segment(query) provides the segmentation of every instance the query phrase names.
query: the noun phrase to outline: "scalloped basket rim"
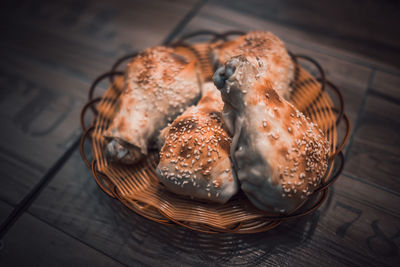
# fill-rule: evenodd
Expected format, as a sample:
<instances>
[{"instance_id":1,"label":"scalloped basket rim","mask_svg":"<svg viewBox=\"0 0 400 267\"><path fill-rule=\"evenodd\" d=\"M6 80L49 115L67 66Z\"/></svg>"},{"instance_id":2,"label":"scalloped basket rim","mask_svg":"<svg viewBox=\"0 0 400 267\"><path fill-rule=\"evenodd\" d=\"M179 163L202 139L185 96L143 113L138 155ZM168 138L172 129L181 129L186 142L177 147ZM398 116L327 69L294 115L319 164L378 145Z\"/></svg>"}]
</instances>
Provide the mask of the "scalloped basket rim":
<instances>
[{"instance_id":1,"label":"scalloped basket rim","mask_svg":"<svg viewBox=\"0 0 400 267\"><path fill-rule=\"evenodd\" d=\"M156 166L157 155L151 155L144 161L132 167L110 164L103 155L104 141L102 134L115 112L115 108L121 88L117 88L114 76L122 74L115 70L123 60L118 60L113 66L111 71L100 76L91 86L89 94L89 101L82 110L81 117L81 124L84 131L80 145L82 157L87 165L91 168L93 176L101 189L110 196L117 199L130 209L148 219L167 225L176 224L196 231L208 233L253 233L267 231L276 227L283 221L300 217L312 212L318 208L325 200L330 186L339 175L344 163L342 156L338 170L334 171L336 160L348 138L350 125L347 117L343 112L343 98L339 89L330 82L326 81L322 67L314 60L304 56L297 56L291 54L296 66L296 77L291 102L301 111L307 115L322 128L331 144L332 155L324 184L316 195L314 202L305 204L308 209L300 208L299 212L285 216L275 216L258 210L244 197L229 201L225 206L215 205L189 200L168 192L159 184L154 171ZM208 43L190 45L186 44L182 46L189 49L200 63L200 68L204 77L209 77L212 67L209 60L209 51ZM320 73L322 83L302 68L297 62L298 58L307 59L316 65ZM93 99L93 92L97 84L106 77L110 77L111 85L102 98ZM92 152L94 160L90 163L87 159L83 148L85 139L92 133ZM346 133L341 144L337 146L337 124L344 119L346 123ZM90 127L86 128L84 124L84 117L89 106L97 114ZM326 91L329 86L337 93L340 101L339 108L335 107L334 103ZM97 108L93 105L98 102Z\"/></svg>"}]
</instances>

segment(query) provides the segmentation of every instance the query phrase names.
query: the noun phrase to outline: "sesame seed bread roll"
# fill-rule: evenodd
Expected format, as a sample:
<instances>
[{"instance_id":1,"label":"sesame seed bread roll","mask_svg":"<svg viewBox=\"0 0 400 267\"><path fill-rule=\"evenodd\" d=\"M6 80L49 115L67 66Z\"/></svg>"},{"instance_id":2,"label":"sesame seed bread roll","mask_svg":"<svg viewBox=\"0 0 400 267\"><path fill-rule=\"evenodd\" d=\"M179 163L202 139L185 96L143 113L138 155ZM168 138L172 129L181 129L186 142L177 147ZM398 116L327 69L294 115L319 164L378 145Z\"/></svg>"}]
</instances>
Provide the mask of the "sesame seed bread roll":
<instances>
[{"instance_id":1,"label":"sesame seed bread roll","mask_svg":"<svg viewBox=\"0 0 400 267\"><path fill-rule=\"evenodd\" d=\"M178 54L176 49L159 46L145 50L133 59L127 66L124 81L124 89L120 97L119 110L104 135L110 140L105 150L111 159L128 164L137 162L148 153L148 147L156 144L160 131L172 120L200 98L201 88L195 60L189 61L181 49Z\"/></svg>"},{"instance_id":2,"label":"sesame seed bread roll","mask_svg":"<svg viewBox=\"0 0 400 267\"><path fill-rule=\"evenodd\" d=\"M188 196L196 199L200 199L220 203L226 203L238 190L238 184L232 172L229 154L231 139L225 130L222 122L221 113L224 105L219 92L211 82L203 85L202 97L198 104L189 108L168 127L163 132L166 141L160 152L160 160L157 170L160 181L171 191L177 194Z\"/></svg>"},{"instance_id":3,"label":"sesame seed bread roll","mask_svg":"<svg viewBox=\"0 0 400 267\"><path fill-rule=\"evenodd\" d=\"M213 47L212 59L216 68L223 65L228 60L235 56L242 55L246 56L253 64L259 65L259 75L263 76L268 75L275 89L279 95L287 100L290 99L291 92L291 88L290 84L294 77L294 65L289 55L283 42L276 36L273 33L264 31L253 31L241 36L234 40L226 42L217 42Z\"/></svg>"},{"instance_id":4,"label":"sesame seed bread roll","mask_svg":"<svg viewBox=\"0 0 400 267\"><path fill-rule=\"evenodd\" d=\"M328 166L329 144L322 131L291 104L282 98L273 88L273 84L268 76L264 77L259 75L259 66L253 64L242 55L231 59L213 75L214 80L220 90L224 104L223 117L231 128L233 133L231 149L231 158L243 191L255 206L265 211L286 214L292 212L302 205L315 188L319 186Z\"/></svg>"}]
</instances>

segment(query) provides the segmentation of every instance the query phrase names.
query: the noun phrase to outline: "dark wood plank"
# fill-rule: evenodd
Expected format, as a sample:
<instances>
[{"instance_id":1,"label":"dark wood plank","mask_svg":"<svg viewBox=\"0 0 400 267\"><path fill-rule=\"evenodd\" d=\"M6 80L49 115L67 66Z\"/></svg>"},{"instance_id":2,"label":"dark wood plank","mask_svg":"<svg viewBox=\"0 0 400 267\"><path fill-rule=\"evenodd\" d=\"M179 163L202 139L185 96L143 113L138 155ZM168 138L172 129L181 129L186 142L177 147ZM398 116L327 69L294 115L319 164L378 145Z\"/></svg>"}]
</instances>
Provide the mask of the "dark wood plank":
<instances>
[{"instance_id":1,"label":"dark wood plank","mask_svg":"<svg viewBox=\"0 0 400 267\"><path fill-rule=\"evenodd\" d=\"M7 234L3 240L3 246L0 252L0 265L3 266L123 266L120 263L71 237L51 227L45 223L37 219L30 215L25 214L18 222L12 230Z\"/></svg>"},{"instance_id":2,"label":"dark wood plank","mask_svg":"<svg viewBox=\"0 0 400 267\"><path fill-rule=\"evenodd\" d=\"M196 17L196 23L192 19L191 26L206 27L210 29L233 30L240 28L244 30L260 29L261 30L268 30L278 34L286 43L290 43L299 47L321 53L359 65L393 73L399 75L400 71L398 67L392 66L356 53L355 52L346 50L336 46L331 43L326 43L320 42L307 32L300 29L296 29L271 21L266 18L259 18L242 12L219 6L210 2L202 8L199 16ZM191 28L186 28L187 30L191 30Z\"/></svg>"},{"instance_id":3,"label":"dark wood plank","mask_svg":"<svg viewBox=\"0 0 400 267\"><path fill-rule=\"evenodd\" d=\"M350 150L346 166L345 171L355 176L360 177L378 185L382 186L400 193L400 180L399 176L400 168L400 92L398 88L400 87L400 77L387 74L381 72L377 72L373 81L371 90L366 100L365 109L360 119L360 124L354 137L353 144Z\"/></svg>"},{"instance_id":4,"label":"dark wood plank","mask_svg":"<svg viewBox=\"0 0 400 267\"><path fill-rule=\"evenodd\" d=\"M377 71L376 75L375 75L371 86L373 90L387 95L388 96L398 100L400 97L399 84L400 86L400 78L398 75L394 75L389 73L386 73L381 71Z\"/></svg>"},{"instance_id":5,"label":"dark wood plank","mask_svg":"<svg viewBox=\"0 0 400 267\"><path fill-rule=\"evenodd\" d=\"M67 164L42 193L29 210L32 213L58 228L62 229L77 238L105 253L120 260L126 264L132 266L138 261L144 262L150 265L155 266L168 262L167 253L162 251L170 243L159 244L147 235L152 228L157 229L158 225L130 212L116 200L110 198L100 190L92 178L90 172L82 162L79 153L75 153ZM46 205L42 201L50 201Z\"/></svg>"},{"instance_id":6,"label":"dark wood plank","mask_svg":"<svg viewBox=\"0 0 400 267\"><path fill-rule=\"evenodd\" d=\"M175 1L168 3L159 0L149 1L118 1L112 5L107 1L48 1L39 3L27 0L10 2L2 8L0 19L4 29L0 49L0 75L1 93L0 117L3 124L0 146L0 175L6 179L0 179L0 193L8 203L17 204L37 182L79 135L79 112L86 100L89 85L97 76L111 68L111 64L121 55L134 50L158 44L168 35L191 9L197 1Z\"/></svg>"},{"instance_id":7,"label":"dark wood plank","mask_svg":"<svg viewBox=\"0 0 400 267\"><path fill-rule=\"evenodd\" d=\"M159 0L145 1L141 0L131 1L124 0L114 1L111 5L110 1L44 1L39 3L29 0L15 2L2 10L4 14L1 18L7 23L9 30L4 31L1 46L3 53L13 53L38 60L48 65L60 68L90 80L108 68L120 56L138 49L141 50L149 46L153 46L161 43L171 31L190 10L197 1L193 0L187 1L180 0L169 2Z\"/></svg>"},{"instance_id":8,"label":"dark wood plank","mask_svg":"<svg viewBox=\"0 0 400 267\"><path fill-rule=\"evenodd\" d=\"M0 201L0 225L2 224L7 217L12 211L14 207L1 200Z\"/></svg>"},{"instance_id":9,"label":"dark wood plank","mask_svg":"<svg viewBox=\"0 0 400 267\"><path fill-rule=\"evenodd\" d=\"M70 145L71 140L76 137L79 132L78 125L79 109L84 103L86 97L82 93L86 90L88 84L56 71L44 68L28 61L24 63L17 60L5 60L9 68L0 67L2 78L1 82L4 87L0 108L0 117L5 126L1 134L0 150L1 164L1 174L5 179L1 179L0 193L8 202L16 204L24 197L43 174ZM48 77L40 79L40 77Z\"/></svg>"},{"instance_id":10,"label":"dark wood plank","mask_svg":"<svg viewBox=\"0 0 400 267\"><path fill-rule=\"evenodd\" d=\"M76 152L60 172L6 236L4 250L0 252L0 264L6 254L6 264L17 265L27 262L16 262L21 251L30 251L26 258L30 260L46 260L44 255L51 255L50 261L42 264L58 265L71 259L60 252L64 249L78 255L79 263L87 265L99 265L104 254L130 266L146 264L153 266L231 266L235 265L252 266L286 266L354 265L395 266L399 264L400 227L399 194L363 180L349 172L339 178L327 203L312 215L297 221L284 224L271 232L254 235L203 235L177 227L167 227L147 220L131 212L116 200L110 199L99 189ZM22 107L31 112L28 104L34 102L35 95L57 95L60 82L64 86L56 106L69 106L63 96L69 94L77 106L81 106L83 92L92 75L112 58L96 50L97 43L102 50L113 51L114 46L108 46L106 41L98 41L94 46L90 37L73 33L80 27L72 28L64 35L51 29L45 34L37 35L46 40L52 40L70 55L66 57L51 47L47 55L37 42L32 48L24 48L21 38L10 35L18 41L14 48L7 44L3 45L14 53L19 52L20 58L4 54L3 70L13 74L3 75L13 81L24 78L30 82L40 81L38 88L48 88L43 92L38 89L18 89L15 94L7 93L3 105L9 105L1 113L8 121L17 117ZM385 65L342 50L319 44L302 32L213 5L206 5L184 32L202 28L219 30L236 29L268 29L282 37L293 51L308 54L319 59L328 70L328 78L333 77L345 93L347 108L353 122L356 120L371 73L371 67L394 71ZM33 178L35 171L40 176L57 155L57 146L66 147L76 134L78 107L74 114L64 120L72 120L56 134L43 137L29 137L28 141L17 142L18 138L7 137L5 144L1 144L5 157L16 166L5 170L10 176L14 173ZM48 122L38 118L28 129L43 130ZM377 73L372 87L376 90L375 82L384 83L392 78ZM59 116L65 109L44 110L51 119ZM61 44L71 32L77 44ZM6 190L11 190L26 179L22 177ZM18 134L17 127L6 123L8 127L15 127L7 135ZM149 14L139 9L147 24ZM82 47L75 57L71 47ZM32 25L32 32L37 34L41 27ZM382 110L388 113L398 109L389 107ZM57 57L61 57L65 65L58 65ZM396 87L386 87L388 91L397 92ZM30 121L23 115L19 122ZM387 104L388 98L384 100L377 104ZM90 21L89 15L80 21ZM123 49L110 54L123 53ZM80 55L90 55L83 60ZM28 240L27 245L20 240ZM101 28L100 33L108 32ZM385 134L385 138L394 136ZM7 199L13 199L12 193ZM356 134L354 145L358 139ZM41 233L46 233L42 239ZM7 248L8 243L13 245Z\"/></svg>"},{"instance_id":11,"label":"dark wood plank","mask_svg":"<svg viewBox=\"0 0 400 267\"><path fill-rule=\"evenodd\" d=\"M132 265L138 260L148 265L187 266L230 266L234 265L255 266L271 265L276 266L289 265L304 266L319 265L321 260L328 265L392 265L399 260L400 230L400 212L397 205L400 200L400 196L382 191L372 186L344 176L340 177L327 203L316 213L303 219L284 224L277 229L267 233L251 235L207 235L195 233L177 226L168 227L147 220L133 213L118 202L108 197L98 188L86 167L76 153L33 204L29 212L71 235L128 265Z\"/></svg>"},{"instance_id":12,"label":"dark wood plank","mask_svg":"<svg viewBox=\"0 0 400 267\"><path fill-rule=\"evenodd\" d=\"M399 260L400 214L396 203L400 201L399 196L358 180L341 175L328 202L316 213L301 220L284 224L274 231L262 234L241 236L230 235L212 236L199 234L177 227L167 227L151 222L132 213L117 201L110 199L98 189L91 177L90 173L83 165L78 155L74 155L63 169L35 202L29 211L42 219L127 264L131 265L135 259L150 265L198 265L203 266L214 265L218 266L233 265L260 266L270 265L274 266L289 265L304 266L325 264L334 266L343 265L395 265ZM328 71L328 77L333 77L345 93L347 108L353 122L357 119L357 113L361 108L362 100L371 75L371 69L344 52L337 54L336 50L302 39L302 33L285 30L285 28L211 5L206 5L184 31L206 28L217 30L242 29L269 29L281 36L293 49L320 59Z\"/></svg>"},{"instance_id":13,"label":"dark wood plank","mask_svg":"<svg viewBox=\"0 0 400 267\"><path fill-rule=\"evenodd\" d=\"M354 53L363 55L374 60L380 61L400 67L400 32L398 28L392 26L398 24L398 17L400 6L398 1L375 1L371 0L367 1L359 0L348 1L344 0L332 1L309 1L305 0L273 1L252 0L248 1L228 0L219 1L212 1L212 3L226 8L231 9L277 23L293 29L299 30L307 34L309 38L316 42L340 48Z\"/></svg>"}]
</instances>

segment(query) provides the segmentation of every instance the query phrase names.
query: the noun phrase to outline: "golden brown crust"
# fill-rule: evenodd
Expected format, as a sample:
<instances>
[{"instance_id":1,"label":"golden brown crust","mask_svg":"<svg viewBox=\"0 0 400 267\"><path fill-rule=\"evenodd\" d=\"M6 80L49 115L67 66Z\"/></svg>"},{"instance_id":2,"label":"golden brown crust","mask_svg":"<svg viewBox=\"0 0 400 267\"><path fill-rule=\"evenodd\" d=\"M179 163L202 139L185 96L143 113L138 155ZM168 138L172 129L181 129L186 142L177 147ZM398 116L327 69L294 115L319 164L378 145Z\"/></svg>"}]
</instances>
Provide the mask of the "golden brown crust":
<instances>
[{"instance_id":1,"label":"golden brown crust","mask_svg":"<svg viewBox=\"0 0 400 267\"><path fill-rule=\"evenodd\" d=\"M311 194L320 183L327 169L327 161L329 153L329 144L322 131L291 104L279 96L273 88L272 82L267 78L257 80L253 86L253 92L249 92L244 98L247 103L248 107L259 105L254 99L262 99L265 105L273 115L266 115L262 126L271 124L274 125L274 133L267 127L259 127L261 133L268 138L270 145L277 151L273 156L269 150L264 156L272 167L277 170L271 177L272 182L281 184L287 197L298 197L302 199Z\"/></svg>"},{"instance_id":2,"label":"golden brown crust","mask_svg":"<svg viewBox=\"0 0 400 267\"><path fill-rule=\"evenodd\" d=\"M165 132L165 142L160 153L160 162L158 166L158 172L161 180L170 190L179 194L190 196L200 199L210 200L222 203L226 202L237 190L237 185L232 173L229 157L229 152L231 140L224 127L221 117L221 112L224 105L216 88L212 90L203 90L203 96L196 107L191 107L180 116L169 126Z\"/></svg>"},{"instance_id":3,"label":"golden brown crust","mask_svg":"<svg viewBox=\"0 0 400 267\"><path fill-rule=\"evenodd\" d=\"M275 115L277 119L281 118L281 129L282 135L286 135L286 138L292 139L289 150L284 142L277 142L271 144L277 147L278 153L270 163L278 167L278 171L272 178L272 180L281 184L285 193L288 197L299 197L302 199L311 194L320 183L327 169L327 163L329 152L329 144L322 131L291 104L280 98L272 88L271 83L266 83L267 87L266 92L270 95L266 103L270 107L275 110L280 116ZM264 157L272 157L269 153ZM288 153L281 153L286 150Z\"/></svg>"},{"instance_id":4,"label":"golden brown crust","mask_svg":"<svg viewBox=\"0 0 400 267\"><path fill-rule=\"evenodd\" d=\"M138 155L138 150L142 156L147 154L148 146L156 143L160 130L166 126L168 122L184 111L187 107L193 104L200 97L200 87L196 65L197 61L191 61L177 50L173 48L163 47L160 46L147 49L142 52L137 56L127 65L126 72L124 79L124 89L119 98L120 100L118 111L104 135L114 143L106 148L113 150L111 154L128 156L124 150L120 153L116 153L125 147ZM132 160L132 163L138 160Z\"/></svg>"},{"instance_id":5,"label":"golden brown crust","mask_svg":"<svg viewBox=\"0 0 400 267\"><path fill-rule=\"evenodd\" d=\"M149 48L145 50L132 60L127 66L126 74L128 82L123 93L129 95L132 89L133 91L135 86L139 86L144 90L152 92L159 87L164 87L170 85L175 81L175 77L179 75L184 70L190 72L194 72L195 65L195 61L189 61L185 59L185 57L177 53L173 48L163 47L159 47ZM161 81L159 78L161 75Z\"/></svg>"},{"instance_id":6,"label":"golden brown crust","mask_svg":"<svg viewBox=\"0 0 400 267\"><path fill-rule=\"evenodd\" d=\"M225 104L224 110L228 113L233 114L225 118L229 124L235 125L233 140L238 140L237 144L233 145L233 157L237 163L238 178L241 182L242 188L255 205L264 210L286 213L295 210L311 194L320 183L327 169L327 163L329 152L329 144L321 130L291 104L280 96L274 89L273 83L269 75L260 75L259 67L243 56L238 56L227 61L224 68L218 71L221 75L215 77L217 84L222 85L221 91ZM224 77L224 73L230 73L234 70L230 77Z\"/></svg>"},{"instance_id":7,"label":"golden brown crust","mask_svg":"<svg viewBox=\"0 0 400 267\"><path fill-rule=\"evenodd\" d=\"M187 171L188 172L192 169L194 174L201 174L207 178L214 163L223 157L227 157L229 152L230 142L230 138L223 129L222 123L220 118L212 113L195 112L178 117L171 126L168 131L166 141L160 152L160 162L164 159L177 166L179 170Z\"/></svg>"},{"instance_id":8,"label":"golden brown crust","mask_svg":"<svg viewBox=\"0 0 400 267\"><path fill-rule=\"evenodd\" d=\"M270 32L258 31L254 31L242 36L241 36L234 40L226 42L218 42L212 45L214 62L216 66L221 66L226 63L226 61L236 56L240 55L244 56L255 65L256 65L263 70L273 83L275 89L284 99L289 99L291 89L290 84L293 79L294 73L294 68L292 60L286 50L284 43L276 36Z\"/></svg>"}]
</instances>

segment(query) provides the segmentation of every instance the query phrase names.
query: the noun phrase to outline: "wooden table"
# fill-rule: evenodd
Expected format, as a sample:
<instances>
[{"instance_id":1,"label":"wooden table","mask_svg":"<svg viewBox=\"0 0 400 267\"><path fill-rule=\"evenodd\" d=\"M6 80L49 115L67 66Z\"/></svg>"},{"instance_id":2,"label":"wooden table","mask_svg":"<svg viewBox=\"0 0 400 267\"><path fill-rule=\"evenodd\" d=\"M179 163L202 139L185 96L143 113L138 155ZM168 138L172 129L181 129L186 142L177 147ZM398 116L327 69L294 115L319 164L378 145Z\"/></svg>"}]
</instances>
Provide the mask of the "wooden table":
<instances>
[{"instance_id":1,"label":"wooden table","mask_svg":"<svg viewBox=\"0 0 400 267\"><path fill-rule=\"evenodd\" d=\"M343 36L352 36L346 25L332 27L330 37L310 31L316 20L322 21L311 8L316 5L292 3L305 19L305 25L296 23L295 17L288 23L279 12L287 9L273 2L275 9L260 1L213 1L177 0L168 2L160 0L111 2L103 0L54 2L18 1L7 3L3 9L1 19L2 25L0 73L0 116L2 123L0 146L0 221L1 225L0 266L160 266L242 266L289 265L293 266L326 265L400 265L400 229L400 79L398 40L394 38L386 42L383 54L368 56L368 45L353 49L357 42L341 40ZM131 212L116 200L108 198L98 187L80 157L77 147L80 133L78 114L87 97L88 86L96 76L108 70L113 62L122 55L170 40L188 32L200 29L224 30L270 30L283 39L291 51L314 57L325 67L328 78L336 83L344 94L346 107L353 127L350 141L345 150L346 165L327 202L316 212L300 220L284 224L270 232L253 235L209 235L196 233L179 227L168 227L154 223ZM359 39L363 36L362 29L353 35ZM394 51L391 58L387 51Z\"/></svg>"}]
</instances>

